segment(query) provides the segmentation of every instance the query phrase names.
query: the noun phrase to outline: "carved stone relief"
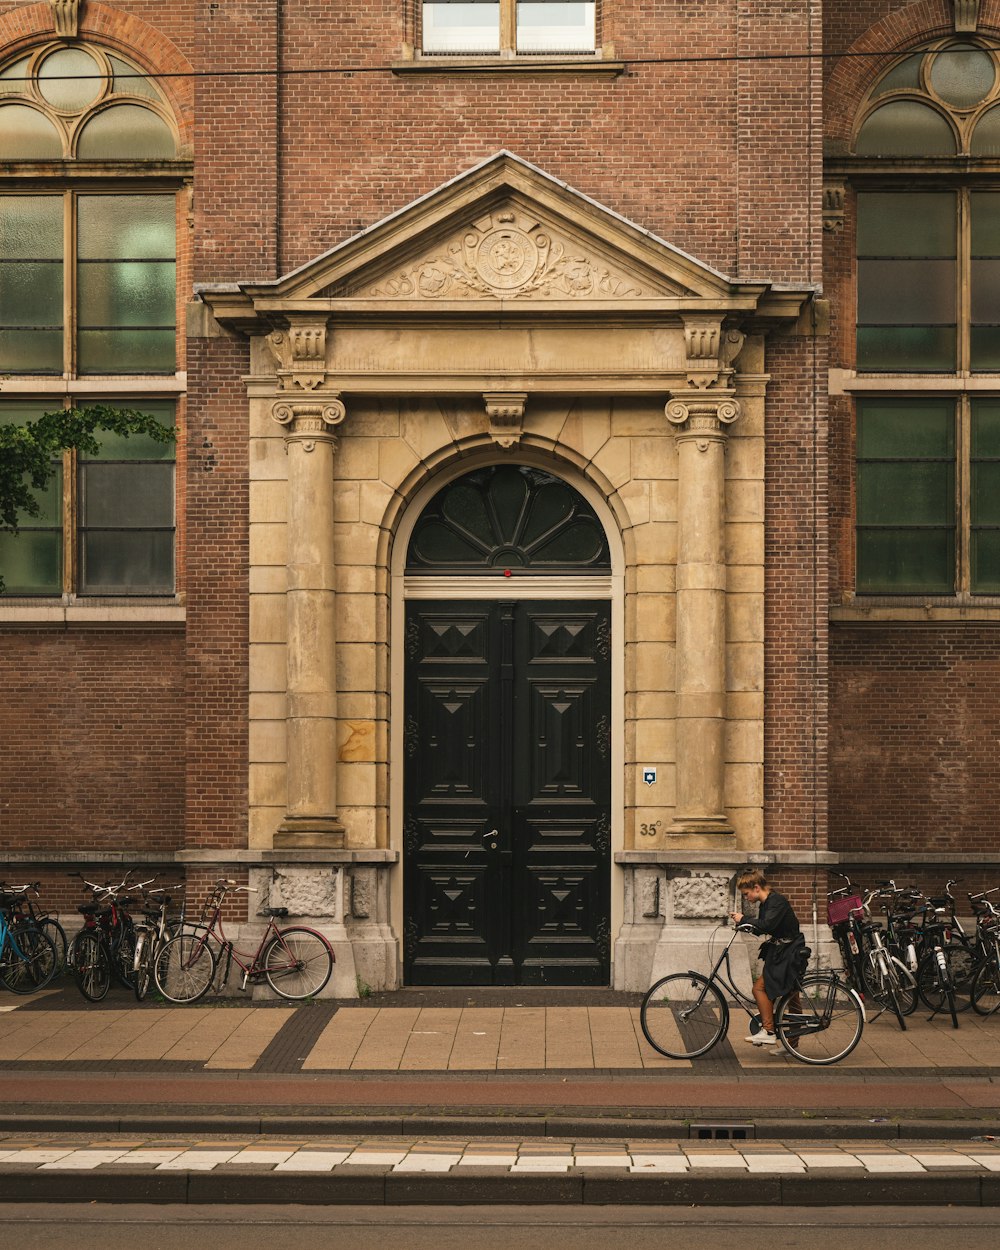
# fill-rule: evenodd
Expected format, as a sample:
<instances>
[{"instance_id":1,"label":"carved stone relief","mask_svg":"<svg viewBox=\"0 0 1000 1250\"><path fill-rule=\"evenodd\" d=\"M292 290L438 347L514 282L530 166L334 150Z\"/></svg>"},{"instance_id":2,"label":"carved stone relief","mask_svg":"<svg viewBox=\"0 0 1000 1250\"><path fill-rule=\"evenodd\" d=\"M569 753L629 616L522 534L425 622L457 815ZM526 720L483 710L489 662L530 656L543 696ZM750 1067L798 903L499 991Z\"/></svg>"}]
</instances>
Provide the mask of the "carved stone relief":
<instances>
[{"instance_id":1,"label":"carved stone relief","mask_svg":"<svg viewBox=\"0 0 1000 1250\"><path fill-rule=\"evenodd\" d=\"M81 6L80 0L49 0L53 11L55 29L57 34L63 38L76 38Z\"/></svg>"},{"instance_id":2,"label":"carved stone relief","mask_svg":"<svg viewBox=\"0 0 1000 1250\"><path fill-rule=\"evenodd\" d=\"M632 275L614 270L601 258L588 254L577 242L556 238L538 220L508 205L492 212L448 240L432 254L390 274L370 287L354 292L380 298L446 300L484 298L520 298L531 295L557 300L633 298L656 293L644 290Z\"/></svg>"},{"instance_id":3,"label":"carved stone relief","mask_svg":"<svg viewBox=\"0 0 1000 1250\"><path fill-rule=\"evenodd\" d=\"M338 915L337 889L340 872L318 872L312 867L276 867L272 870L252 870L250 884L259 891L255 897L258 916L264 916L268 907L287 907L291 918L301 916L336 919Z\"/></svg>"},{"instance_id":4,"label":"carved stone relief","mask_svg":"<svg viewBox=\"0 0 1000 1250\"><path fill-rule=\"evenodd\" d=\"M721 919L729 914L731 901L730 876L707 874L683 878L676 878L671 882L672 910L675 919Z\"/></svg>"}]
</instances>

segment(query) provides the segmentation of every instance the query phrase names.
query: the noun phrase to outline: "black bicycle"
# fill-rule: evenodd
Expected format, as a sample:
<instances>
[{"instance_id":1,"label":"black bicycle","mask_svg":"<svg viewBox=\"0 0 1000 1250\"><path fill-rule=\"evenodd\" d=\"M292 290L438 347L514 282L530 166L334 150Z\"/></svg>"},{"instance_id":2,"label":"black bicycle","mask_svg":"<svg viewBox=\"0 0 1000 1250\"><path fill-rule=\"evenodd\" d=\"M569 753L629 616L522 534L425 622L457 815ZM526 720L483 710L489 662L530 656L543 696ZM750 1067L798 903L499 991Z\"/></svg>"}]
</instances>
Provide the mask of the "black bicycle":
<instances>
[{"instance_id":1,"label":"black bicycle","mask_svg":"<svg viewBox=\"0 0 1000 1250\"><path fill-rule=\"evenodd\" d=\"M726 1036L731 1018L727 995L754 1021L757 1017L756 1002L736 986L730 962L730 950L738 934L754 932L749 926L738 926L707 976L694 971L670 974L656 982L648 991L641 1006L640 1021L645 1038L657 1052L672 1059L693 1059L706 1054ZM833 972L813 972L799 976L795 989L777 1000L774 1009L774 1033L785 1051L798 1061L813 1065L830 1065L848 1056L861 1040L866 1016L860 996Z\"/></svg>"}]
</instances>

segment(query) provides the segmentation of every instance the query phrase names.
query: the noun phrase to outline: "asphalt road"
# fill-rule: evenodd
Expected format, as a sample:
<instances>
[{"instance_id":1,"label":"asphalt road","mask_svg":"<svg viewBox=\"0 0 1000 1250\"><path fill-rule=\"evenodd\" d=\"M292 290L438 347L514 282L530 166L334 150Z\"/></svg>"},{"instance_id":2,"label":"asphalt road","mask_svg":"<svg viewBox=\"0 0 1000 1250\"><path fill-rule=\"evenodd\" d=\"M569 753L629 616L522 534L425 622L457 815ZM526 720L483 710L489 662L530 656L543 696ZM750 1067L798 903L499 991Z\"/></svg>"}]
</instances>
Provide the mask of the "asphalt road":
<instances>
[{"instance_id":1,"label":"asphalt road","mask_svg":"<svg viewBox=\"0 0 1000 1250\"><path fill-rule=\"evenodd\" d=\"M597 1207L592 1210L545 1207L530 1208L344 1207L188 1207L0 1204L6 1245L24 1244L51 1250L78 1250L83 1244L136 1244L147 1250L175 1250L182 1238L209 1241L214 1250L270 1250L277 1245L292 1245L298 1250L446 1250L561 1250L688 1250L694 1241L699 1250L836 1250L876 1238L880 1250L939 1250L943 1243L976 1250L993 1246L1000 1217L999 1209L941 1208L730 1208Z\"/></svg>"}]
</instances>

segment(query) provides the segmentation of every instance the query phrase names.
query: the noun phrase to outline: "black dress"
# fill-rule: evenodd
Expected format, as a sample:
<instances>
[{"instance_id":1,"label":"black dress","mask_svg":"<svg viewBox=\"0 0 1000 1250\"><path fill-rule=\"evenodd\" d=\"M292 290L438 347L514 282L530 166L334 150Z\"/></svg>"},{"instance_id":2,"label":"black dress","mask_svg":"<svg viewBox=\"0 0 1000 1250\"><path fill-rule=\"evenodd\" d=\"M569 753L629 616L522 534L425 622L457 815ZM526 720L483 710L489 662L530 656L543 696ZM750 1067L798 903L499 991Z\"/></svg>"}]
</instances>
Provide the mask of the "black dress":
<instances>
[{"instance_id":1,"label":"black dress","mask_svg":"<svg viewBox=\"0 0 1000 1250\"><path fill-rule=\"evenodd\" d=\"M756 921L744 918L743 922L759 935L766 935L768 939L761 947L759 953L763 960L764 988L769 998L773 1000L791 991L806 965L810 952L805 945L798 920L787 898L775 890L771 890L760 906Z\"/></svg>"}]
</instances>

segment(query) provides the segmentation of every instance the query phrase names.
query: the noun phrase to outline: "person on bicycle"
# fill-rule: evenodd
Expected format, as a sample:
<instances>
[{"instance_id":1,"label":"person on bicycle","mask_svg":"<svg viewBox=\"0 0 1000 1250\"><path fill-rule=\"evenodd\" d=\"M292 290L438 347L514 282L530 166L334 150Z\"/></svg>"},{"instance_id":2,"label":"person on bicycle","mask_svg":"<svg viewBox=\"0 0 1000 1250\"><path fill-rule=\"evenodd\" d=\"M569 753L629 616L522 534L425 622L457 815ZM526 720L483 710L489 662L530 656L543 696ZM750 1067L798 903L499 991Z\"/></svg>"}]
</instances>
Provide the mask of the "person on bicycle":
<instances>
[{"instance_id":1,"label":"person on bicycle","mask_svg":"<svg viewBox=\"0 0 1000 1250\"><path fill-rule=\"evenodd\" d=\"M774 1031L774 1003L777 998L794 990L809 953L804 941L798 920L788 899L772 887L761 870L755 868L742 871L737 881L737 887L745 903L759 904L756 920L750 920L741 912L730 913L733 923L767 938L758 952L763 960L763 971L753 984L753 995L759 1009L761 1028L759 1032L749 1034L744 1040L756 1045L775 1045L777 1040Z\"/></svg>"}]
</instances>

